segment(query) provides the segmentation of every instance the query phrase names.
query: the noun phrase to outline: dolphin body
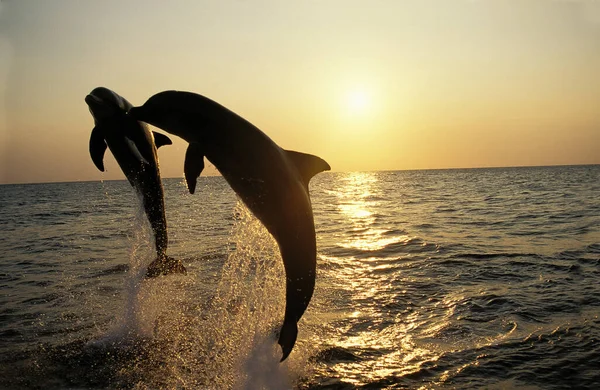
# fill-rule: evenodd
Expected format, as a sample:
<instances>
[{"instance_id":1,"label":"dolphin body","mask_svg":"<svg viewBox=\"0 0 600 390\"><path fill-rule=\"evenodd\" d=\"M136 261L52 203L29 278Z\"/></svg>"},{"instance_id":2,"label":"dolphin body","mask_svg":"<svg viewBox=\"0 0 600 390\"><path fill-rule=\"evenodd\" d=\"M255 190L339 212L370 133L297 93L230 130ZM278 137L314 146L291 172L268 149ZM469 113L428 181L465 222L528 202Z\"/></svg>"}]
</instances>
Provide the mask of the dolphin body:
<instances>
[{"instance_id":1,"label":"dolphin body","mask_svg":"<svg viewBox=\"0 0 600 390\"><path fill-rule=\"evenodd\" d=\"M163 189L160 176L157 152L159 146L172 144L171 140L163 134L150 132L146 125L135 120L126 114L132 106L128 101L116 93L104 87L97 87L86 96L85 100L94 119L95 126L91 134L89 148L92 160L98 169L104 173L103 157L108 146L131 185L141 194L144 208L154 234L157 257L148 267L146 277L153 277L174 273L187 273L181 261L166 256L168 242Z\"/></svg>"},{"instance_id":2,"label":"dolphin body","mask_svg":"<svg viewBox=\"0 0 600 390\"><path fill-rule=\"evenodd\" d=\"M164 91L153 96L142 106L133 108L128 112L134 118L151 124L182 138L189 143L185 158L184 171L189 191L194 194L197 179L204 167L204 156L217 168L240 198L273 236L279 245L286 273L286 304L284 320L278 340L283 352L282 361L288 357L295 343L298 331L297 324L308 306L314 290L316 271L316 241L313 216L308 187L309 180L317 173L330 169L329 163L316 156L282 149L263 132L246 120L219 104L201 95L179 91Z\"/></svg>"}]
</instances>

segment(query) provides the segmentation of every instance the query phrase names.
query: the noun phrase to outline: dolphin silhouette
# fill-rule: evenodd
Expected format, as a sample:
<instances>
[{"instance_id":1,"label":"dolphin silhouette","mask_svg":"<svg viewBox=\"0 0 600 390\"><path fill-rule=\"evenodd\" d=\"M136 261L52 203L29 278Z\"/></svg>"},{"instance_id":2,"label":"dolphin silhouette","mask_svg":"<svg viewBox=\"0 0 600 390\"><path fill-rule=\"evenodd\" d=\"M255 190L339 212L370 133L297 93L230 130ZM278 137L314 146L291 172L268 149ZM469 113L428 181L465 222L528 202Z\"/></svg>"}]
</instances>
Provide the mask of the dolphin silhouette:
<instances>
[{"instance_id":1,"label":"dolphin silhouette","mask_svg":"<svg viewBox=\"0 0 600 390\"><path fill-rule=\"evenodd\" d=\"M331 168L323 159L312 155L282 149L262 131L238 115L208 98L191 92L165 91L152 96L143 106L133 108L128 112L133 118L149 123L186 140L189 144L185 157L184 172L189 191L194 194L197 179L204 167L204 156L218 169L232 188L251 211L263 224L278 243L286 274L286 303L285 314L278 341L283 351L282 361L288 357L296 341L298 330L297 324L308 306L314 290L316 271L316 241L313 216L308 188L309 180L316 174Z\"/></svg>"},{"instance_id":2,"label":"dolphin silhouette","mask_svg":"<svg viewBox=\"0 0 600 390\"><path fill-rule=\"evenodd\" d=\"M181 261L166 256L168 241L163 189L160 176L157 152L157 147L173 144L167 136L156 132L152 133L148 130L146 125L135 120L126 114L132 106L126 99L114 92L104 87L97 87L86 96L85 100L94 119L95 126L91 134L89 149L92 160L98 169L104 173L103 157L108 146L131 185L141 194L144 208L154 234L157 257L147 268L146 277L153 277L174 273L187 273Z\"/></svg>"}]
</instances>

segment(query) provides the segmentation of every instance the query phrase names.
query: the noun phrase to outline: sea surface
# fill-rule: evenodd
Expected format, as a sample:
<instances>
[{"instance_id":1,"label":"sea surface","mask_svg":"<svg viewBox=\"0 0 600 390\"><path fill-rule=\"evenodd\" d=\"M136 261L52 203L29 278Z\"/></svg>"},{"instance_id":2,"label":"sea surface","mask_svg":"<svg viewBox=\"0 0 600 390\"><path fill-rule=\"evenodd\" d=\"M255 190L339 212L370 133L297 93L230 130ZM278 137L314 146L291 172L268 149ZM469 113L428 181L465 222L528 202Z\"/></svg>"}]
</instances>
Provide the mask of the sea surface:
<instances>
[{"instance_id":1,"label":"sea surface","mask_svg":"<svg viewBox=\"0 0 600 390\"><path fill-rule=\"evenodd\" d=\"M341 389L366 388L432 389L511 388L536 389L600 389L600 166L584 166L332 173L318 174L310 184L318 245L317 286L311 304L300 322L297 345L282 365L274 333L281 323L285 301L283 268L276 244L259 222L253 218L221 177L200 177L195 195L188 194L182 179L163 179L170 241L168 255L182 259L189 274L143 280L144 267L154 258L150 229L132 187L125 181L0 185L0 389L151 389L166 388L189 389Z\"/></svg>"}]
</instances>

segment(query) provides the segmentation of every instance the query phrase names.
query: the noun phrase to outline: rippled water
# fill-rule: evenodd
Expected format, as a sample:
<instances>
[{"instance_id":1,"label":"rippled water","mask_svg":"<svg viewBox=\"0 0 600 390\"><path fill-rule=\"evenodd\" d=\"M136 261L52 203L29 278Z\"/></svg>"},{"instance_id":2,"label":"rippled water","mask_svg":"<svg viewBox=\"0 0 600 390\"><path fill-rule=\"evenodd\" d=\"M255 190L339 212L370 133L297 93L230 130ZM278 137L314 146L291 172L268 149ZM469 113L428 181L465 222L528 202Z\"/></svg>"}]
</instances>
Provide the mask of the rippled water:
<instances>
[{"instance_id":1,"label":"rippled water","mask_svg":"<svg viewBox=\"0 0 600 390\"><path fill-rule=\"evenodd\" d=\"M262 226L240 205L222 177L201 178L196 195L188 195L180 178L164 180L170 243L168 254L183 259L190 274L145 281L140 277L153 256L149 230L132 189L126 181L16 185L0 185L0 388L344 388L530 388L537 389L596 388L600 387L600 166L343 173L321 173L310 183L319 250L317 286L311 305L300 323L299 341L286 363L278 364L278 350L273 333L284 315L283 269L275 243Z\"/></svg>"}]
</instances>

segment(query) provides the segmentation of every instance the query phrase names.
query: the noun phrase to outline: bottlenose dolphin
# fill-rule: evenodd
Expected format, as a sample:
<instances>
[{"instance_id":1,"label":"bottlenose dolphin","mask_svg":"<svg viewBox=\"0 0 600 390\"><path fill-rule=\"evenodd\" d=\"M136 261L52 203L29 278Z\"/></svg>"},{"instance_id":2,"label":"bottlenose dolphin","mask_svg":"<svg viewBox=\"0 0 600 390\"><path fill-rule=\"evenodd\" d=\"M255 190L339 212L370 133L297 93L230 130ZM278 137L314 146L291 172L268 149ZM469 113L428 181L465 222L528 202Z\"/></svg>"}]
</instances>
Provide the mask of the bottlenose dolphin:
<instances>
[{"instance_id":1,"label":"bottlenose dolphin","mask_svg":"<svg viewBox=\"0 0 600 390\"><path fill-rule=\"evenodd\" d=\"M259 129L238 115L210 99L194 93L177 91L164 91L153 96L142 106L133 108L128 112L133 118L149 123L186 140L189 144L185 157L184 172L189 191L194 194L197 179L204 167L204 156L217 168L240 198L273 236L278 243L286 273L286 304L284 320L278 340L283 352L282 361L288 357L296 341L298 329L297 324L308 306L314 290L316 271L316 241L313 215L308 189L309 180L317 173L330 169L329 164L319 157L297 152L284 150Z\"/></svg>"},{"instance_id":2,"label":"bottlenose dolphin","mask_svg":"<svg viewBox=\"0 0 600 390\"><path fill-rule=\"evenodd\" d=\"M148 266L146 277L152 277L174 273L186 273L185 268L181 262L166 255L168 242L163 189L160 176L157 152L159 146L172 144L171 140L163 134L150 132L145 124L139 122L125 114L132 106L126 99L105 87L98 87L84 98L94 119L95 126L91 134L89 148L92 160L98 169L104 173L103 157L108 146L131 185L141 194L143 205L154 235L157 258Z\"/></svg>"}]
</instances>

